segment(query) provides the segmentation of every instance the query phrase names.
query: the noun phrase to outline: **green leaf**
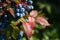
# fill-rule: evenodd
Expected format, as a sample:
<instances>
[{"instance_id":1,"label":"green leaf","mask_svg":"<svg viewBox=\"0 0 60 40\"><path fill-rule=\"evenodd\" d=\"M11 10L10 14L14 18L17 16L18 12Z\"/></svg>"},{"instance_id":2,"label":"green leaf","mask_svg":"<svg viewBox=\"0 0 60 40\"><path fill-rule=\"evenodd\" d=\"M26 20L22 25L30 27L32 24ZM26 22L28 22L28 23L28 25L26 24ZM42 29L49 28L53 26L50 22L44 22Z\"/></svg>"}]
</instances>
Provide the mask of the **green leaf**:
<instances>
[{"instance_id":1,"label":"green leaf","mask_svg":"<svg viewBox=\"0 0 60 40\"><path fill-rule=\"evenodd\" d=\"M38 4L40 9L43 9L45 6L46 5L40 2L36 3Z\"/></svg>"},{"instance_id":2,"label":"green leaf","mask_svg":"<svg viewBox=\"0 0 60 40\"><path fill-rule=\"evenodd\" d=\"M36 23L35 25L37 29L42 29L46 27L42 25L41 25Z\"/></svg>"},{"instance_id":3,"label":"green leaf","mask_svg":"<svg viewBox=\"0 0 60 40\"><path fill-rule=\"evenodd\" d=\"M17 38L19 31L16 29L14 29L12 33L12 36L15 40Z\"/></svg>"},{"instance_id":4,"label":"green leaf","mask_svg":"<svg viewBox=\"0 0 60 40\"><path fill-rule=\"evenodd\" d=\"M47 12L50 13L51 13L51 6L50 5L46 5Z\"/></svg>"},{"instance_id":5,"label":"green leaf","mask_svg":"<svg viewBox=\"0 0 60 40\"><path fill-rule=\"evenodd\" d=\"M44 40L49 40L49 36L48 36L44 33L43 32Z\"/></svg>"},{"instance_id":6,"label":"green leaf","mask_svg":"<svg viewBox=\"0 0 60 40\"><path fill-rule=\"evenodd\" d=\"M25 36L24 38L23 36L22 40L26 40Z\"/></svg>"},{"instance_id":7,"label":"green leaf","mask_svg":"<svg viewBox=\"0 0 60 40\"><path fill-rule=\"evenodd\" d=\"M33 36L29 39L32 40L39 40L37 37Z\"/></svg>"}]
</instances>

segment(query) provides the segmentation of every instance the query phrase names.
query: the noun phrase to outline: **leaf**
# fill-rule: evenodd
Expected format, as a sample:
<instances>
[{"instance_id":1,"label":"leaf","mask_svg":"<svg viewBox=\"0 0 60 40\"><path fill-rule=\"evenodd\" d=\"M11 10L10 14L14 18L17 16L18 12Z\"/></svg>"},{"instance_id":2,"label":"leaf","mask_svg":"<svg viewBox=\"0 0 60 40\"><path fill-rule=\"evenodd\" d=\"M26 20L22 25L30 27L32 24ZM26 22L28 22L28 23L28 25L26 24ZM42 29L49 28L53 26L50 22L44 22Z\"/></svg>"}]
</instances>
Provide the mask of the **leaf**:
<instances>
[{"instance_id":1,"label":"leaf","mask_svg":"<svg viewBox=\"0 0 60 40\"><path fill-rule=\"evenodd\" d=\"M12 16L16 16L14 14L14 10L11 8L6 9L11 13Z\"/></svg>"},{"instance_id":2,"label":"leaf","mask_svg":"<svg viewBox=\"0 0 60 40\"><path fill-rule=\"evenodd\" d=\"M7 31L6 34L6 38L7 40L10 36L10 31Z\"/></svg>"},{"instance_id":3,"label":"leaf","mask_svg":"<svg viewBox=\"0 0 60 40\"><path fill-rule=\"evenodd\" d=\"M23 27L26 34L28 38L29 39L32 35L32 29L30 24L26 22L21 23L23 24Z\"/></svg>"},{"instance_id":4,"label":"leaf","mask_svg":"<svg viewBox=\"0 0 60 40\"><path fill-rule=\"evenodd\" d=\"M19 31L17 29L13 29L12 36L15 40L18 36Z\"/></svg>"},{"instance_id":5,"label":"leaf","mask_svg":"<svg viewBox=\"0 0 60 40\"><path fill-rule=\"evenodd\" d=\"M49 14L50 12L51 14L51 6L47 5L46 8Z\"/></svg>"},{"instance_id":6,"label":"leaf","mask_svg":"<svg viewBox=\"0 0 60 40\"><path fill-rule=\"evenodd\" d=\"M21 3L17 0L15 0L13 1L17 4Z\"/></svg>"},{"instance_id":7,"label":"leaf","mask_svg":"<svg viewBox=\"0 0 60 40\"><path fill-rule=\"evenodd\" d=\"M7 3L11 3L10 0L6 0Z\"/></svg>"},{"instance_id":8,"label":"leaf","mask_svg":"<svg viewBox=\"0 0 60 40\"><path fill-rule=\"evenodd\" d=\"M40 2L36 3L38 4L40 9L42 9L47 5Z\"/></svg>"},{"instance_id":9,"label":"leaf","mask_svg":"<svg viewBox=\"0 0 60 40\"><path fill-rule=\"evenodd\" d=\"M22 40L26 40L25 36L24 38L23 36Z\"/></svg>"},{"instance_id":10,"label":"leaf","mask_svg":"<svg viewBox=\"0 0 60 40\"><path fill-rule=\"evenodd\" d=\"M37 16L38 12L37 10L33 10L30 12L30 16L35 17Z\"/></svg>"},{"instance_id":11,"label":"leaf","mask_svg":"<svg viewBox=\"0 0 60 40\"><path fill-rule=\"evenodd\" d=\"M47 27L36 23L35 25L36 27L35 28L39 29L43 29Z\"/></svg>"},{"instance_id":12,"label":"leaf","mask_svg":"<svg viewBox=\"0 0 60 40\"><path fill-rule=\"evenodd\" d=\"M49 26L50 25L46 19L40 16L39 15L36 19L36 22L44 26Z\"/></svg>"},{"instance_id":13,"label":"leaf","mask_svg":"<svg viewBox=\"0 0 60 40\"><path fill-rule=\"evenodd\" d=\"M29 39L32 40L39 40L37 37L33 36Z\"/></svg>"},{"instance_id":14,"label":"leaf","mask_svg":"<svg viewBox=\"0 0 60 40\"><path fill-rule=\"evenodd\" d=\"M43 35L45 40L49 40L49 36L47 36L44 32Z\"/></svg>"},{"instance_id":15,"label":"leaf","mask_svg":"<svg viewBox=\"0 0 60 40\"><path fill-rule=\"evenodd\" d=\"M35 26L35 19L32 17L28 17L28 22L31 26L32 30Z\"/></svg>"},{"instance_id":16,"label":"leaf","mask_svg":"<svg viewBox=\"0 0 60 40\"><path fill-rule=\"evenodd\" d=\"M19 2L25 7L28 5L27 2Z\"/></svg>"}]
</instances>

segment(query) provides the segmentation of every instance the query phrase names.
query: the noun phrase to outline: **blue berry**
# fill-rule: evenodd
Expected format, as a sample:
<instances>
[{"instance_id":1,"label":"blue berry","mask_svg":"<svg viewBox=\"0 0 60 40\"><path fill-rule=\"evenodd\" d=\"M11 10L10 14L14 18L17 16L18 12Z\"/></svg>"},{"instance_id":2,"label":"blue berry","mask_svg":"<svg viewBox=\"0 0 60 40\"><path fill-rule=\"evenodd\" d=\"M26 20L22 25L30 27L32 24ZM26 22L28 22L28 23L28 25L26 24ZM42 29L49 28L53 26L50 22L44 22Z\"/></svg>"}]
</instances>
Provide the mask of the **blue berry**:
<instances>
[{"instance_id":1,"label":"blue berry","mask_svg":"<svg viewBox=\"0 0 60 40\"><path fill-rule=\"evenodd\" d=\"M2 6L0 6L0 9L2 9Z\"/></svg>"},{"instance_id":2,"label":"blue berry","mask_svg":"<svg viewBox=\"0 0 60 40\"><path fill-rule=\"evenodd\" d=\"M18 4L18 7L21 8L22 8L22 4Z\"/></svg>"},{"instance_id":3,"label":"blue berry","mask_svg":"<svg viewBox=\"0 0 60 40\"><path fill-rule=\"evenodd\" d=\"M23 36L23 31L20 31L20 35Z\"/></svg>"},{"instance_id":4,"label":"blue berry","mask_svg":"<svg viewBox=\"0 0 60 40\"><path fill-rule=\"evenodd\" d=\"M28 5L27 7L28 9L32 9L35 8L31 5Z\"/></svg>"},{"instance_id":5,"label":"blue berry","mask_svg":"<svg viewBox=\"0 0 60 40\"><path fill-rule=\"evenodd\" d=\"M26 14L29 14L27 13L29 12L25 11Z\"/></svg>"},{"instance_id":6,"label":"blue berry","mask_svg":"<svg viewBox=\"0 0 60 40\"><path fill-rule=\"evenodd\" d=\"M28 1L28 5L31 5L33 2L34 1Z\"/></svg>"},{"instance_id":7,"label":"blue berry","mask_svg":"<svg viewBox=\"0 0 60 40\"><path fill-rule=\"evenodd\" d=\"M26 2L28 0L22 0L22 2Z\"/></svg>"},{"instance_id":8,"label":"blue berry","mask_svg":"<svg viewBox=\"0 0 60 40\"><path fill-rule=\"evenodd\" d=\"M23 17L25 15L21 14L20 13L20 17Z\"/></svg>"},{"instance_id":9,"label":"blue berry","mask_svg":"<svg viewBox=\"0 0 60 40\"><path fill-rule=\"evenodd\" d=\"M29 9L31 9L31 6L29 5L26 7Z\"/></svg>"},{"instance_id":10,"label":"blue berry","mask_svg":"<svg viewBox=\"0 0 60 40\"><path fill-rule=\"evenodd\" d=\"M1 21L0 25L0 29L3 29L5 27L6 23L2 23Z\"/></svg>"},{"instance_id":11,"label":"blue berry","mask_svg":"<svg viewBox=\"0 0 60 40\"><path fill-rule=\"evenodd\" d=\"M4 37L5 35L4 34L0 34L0 40L5 40Z\"/></svg>"},{"instance_id":12,"label":"blue berry","mask_svg":"<svg viewBox=\"0 0 60 40\"><path fill-rule=\"evenodd\" d=\"M15 0L10 0L12 2Z\"/></svg>"},{"instance_id":13,"label":"blue berry","mask_svg":"<svg viewBox=\"0 0 60 40\"><path fill-rule=\"evenodd\" d=\"M20 31L18 36L17 40L22 40L23 35L23 31Z\"/></svg>"},{"instance_id":14,"label":"blue berry","mask_svg":"<svg viewBox=\"0 0 60 40\"><path fill-rule=\"evenodd\" d=\"M7 18L7 15L4 15L5 18Z\"/></svg>"},{"instance_id":15,"label":"blue berry","mask_svg":"<svg viewBox=\"0 0 60 40\"><path fill-rule=\"evenodd\" d=\"M16 13L16 17L17 15L19 18L20 14L21 13Z\"/></svg>"},{"instance_id":16,"label":"blue berry","mask_svg":"<svg viewBox=\"0 0 60 40\"><path fill-rule=\"evenodd\" d=\"M25 16L25 13L23 13L23 16Z\"/></svg>"},{"instance_id":17,"label":"blue berry","mask_svg":"<svg viewBox=\"0 0 60 40\"><path fill-rule=\"evenodd\" d=\"M31 5L31 9L34 9L33 5Z\"/></svg>"},{"instance_id":18,"label":"blue berry","mask_svg":"<svg viewBox=\"0 0 60 40\"><path fill-rule=\"evenodd\" d=\"M21 8L21 10L20 10L22 13L25 12L25 8Z\"/></svg>"},{"instance_id":19,"label":"blue berry","mask_svg":"<svg viewBox=\"0 0 60 40\"><path fill-rule=\"evenodd\" d=\"M2 22L0 22L0 27L2 24Z\"/></svg>"},{"instance_id":20,"label":"blue berry","mask_svg":"<svg viewBox=\"0 0 60 40\"><path fill-rule=\"evenodd\" d=\"M3 17L3 18L4 21L2 22L6 22L4 23L8 22L6 13Z\"/></svg>"},{"instance_id":21,"label":"blue berry","mask_svg":"<svg viewBox=\"0 0 60 40\"><path fill-rule=\"evenodd\" d=\"M19 12L20 9L16 8L16 12Z\"/></svg>"},{"instance_id":22,"label":"blue berry","mask_svg":"<svg viewBox=\"0 0 60 40\"><path fill-rule=\"evenodd\" d=\"M26 22L28 22L28 19L26 19Z\"/></svg>"}]
</instances>

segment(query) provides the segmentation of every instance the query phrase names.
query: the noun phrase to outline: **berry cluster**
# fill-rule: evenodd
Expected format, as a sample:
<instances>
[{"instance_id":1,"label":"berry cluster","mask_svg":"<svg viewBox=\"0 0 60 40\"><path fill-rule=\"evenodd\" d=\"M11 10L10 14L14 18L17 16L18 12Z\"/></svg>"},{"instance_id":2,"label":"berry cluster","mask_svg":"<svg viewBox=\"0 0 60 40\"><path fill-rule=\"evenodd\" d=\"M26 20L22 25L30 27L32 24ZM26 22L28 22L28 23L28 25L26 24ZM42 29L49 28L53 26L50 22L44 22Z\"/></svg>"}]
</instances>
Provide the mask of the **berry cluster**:
<instances>
[{"instance_id":1,"label":"berry cluster","mask_svg":"<svg viewBox=\"0 0 60 40\"><path fill-rule=\"evenodd\" d=\"M37 22L38 23L44 26L49 26L50 24L47 22L47 20L41 16L38 16L38 11L37 10L32 10L33 9L35 8L33 7L33 1L32 0L2 0L2 1L0 1L0 3L1 5L0 5L0 18L1 20L0 20L0 31L1 29L4 29L8 21L9 22L9 24L12 28L13 31L11 32L11 35L9 36L9 39L13 38L12 39L15 39L15 40L23 40L21 39L23 37L23 34L25 32L26 35L27 35L28 40L30 39L31 36L32 36L32 34L34 34L33 29L35 27L35 23ZM12 19L10 19L10 18L12 18L10 15L8 15L10 13L13 16L14 19L16 19L16 20L12 20ZM1 40L4 40L4 38L3 37L4 37L3 34L0 37ZM16 32L16 30L19 31L17 32L18 34L17 36L15 36L15 34L14 33ZM21 26L21 27L18 27L18 25L20 23L22 24L22 26L20 25L19 26ZM21 30L22 28L24 29L24 32L23 32L23 30ZM8 19L10 19L9 21ZM32 10L32 11L31 10ZM8 17L9 16L9 17ZM9 18L10 17L10 18ZM9 28L9 27L8 27ZM21 29L20 28L21 28ZM3 37L2 36L3 36ZM11 36L11 37L10 37ZM16 38L15 38L16 37Z\"/></svg>"},{"instance_id":2,"label":"berry cluster","mask_svg":"<svg viewBox=\"0 0 60 40\"><path fill-rule=\"evenodd\" d=\"M3 30L5 27L8 21L7 17L8 19L7 15L8 11L7 13L8 10L14 18L18 18L17 17L21 18L27 14L28 14L28 11L34 8L32 4L34 2L31 0L21 0L17 2L16 0L0 0L0 20L1 18L0 23L0 30ZM17 40L20 40L22 37L23 32L21 31L18 36ZM1 40L3 40L4 35L2 38L1 36L3 35L3 33L0 37ZM19 2L19 3L18 4L18 2Z\"/></svg>"},{"instance_id":3,"label":"berry cluster","mask_svg":"<svg viewBox=\"0 0 60 40\"><path fill-rule=\"evenodd\" d=\"M29 1L25 0L22 0L22 2L16 5L15 10L15 16L17 17L21 17L26 16L24 15L28 13L28 10L30 10L34 8L32 4L33 3L32 0L27 0Z\"/></svg>"},{"instance_id":4,"label":"berry cluster","mask_svg":"<svg viewBox=\"0 0 60 40\"><path fill-rule=\"evenodd\" d=\"M3 16L0 21L0 29L3 29L5 26L7 22L7 15L3 15Z\"/></svg>"}]
</instances>

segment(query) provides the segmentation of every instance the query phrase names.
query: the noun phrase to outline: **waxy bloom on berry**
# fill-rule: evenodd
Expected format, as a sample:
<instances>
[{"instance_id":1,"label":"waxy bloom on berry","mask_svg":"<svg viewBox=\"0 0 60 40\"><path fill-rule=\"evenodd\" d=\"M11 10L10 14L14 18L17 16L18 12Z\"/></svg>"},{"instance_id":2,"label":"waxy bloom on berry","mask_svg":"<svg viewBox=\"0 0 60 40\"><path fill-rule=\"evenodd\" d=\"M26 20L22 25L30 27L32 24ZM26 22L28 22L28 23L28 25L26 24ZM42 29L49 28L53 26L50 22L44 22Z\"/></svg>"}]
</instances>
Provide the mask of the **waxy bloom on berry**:
<instances>
[{"instance_id":1,"label":"waxy bloom on berry","mask_svg":"<svg viewBox=\"0 0 60 40\"><path fill-rule=\"evenodd\" d=\"M40 24L45 26L49 26L50 25L46 19L40 16L39 16L36 18L36 22Z\"/></svg>"}]
</instances>

